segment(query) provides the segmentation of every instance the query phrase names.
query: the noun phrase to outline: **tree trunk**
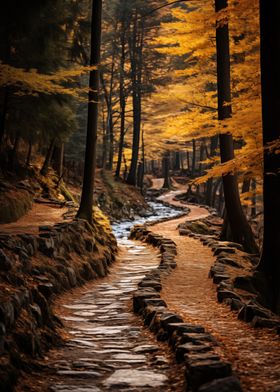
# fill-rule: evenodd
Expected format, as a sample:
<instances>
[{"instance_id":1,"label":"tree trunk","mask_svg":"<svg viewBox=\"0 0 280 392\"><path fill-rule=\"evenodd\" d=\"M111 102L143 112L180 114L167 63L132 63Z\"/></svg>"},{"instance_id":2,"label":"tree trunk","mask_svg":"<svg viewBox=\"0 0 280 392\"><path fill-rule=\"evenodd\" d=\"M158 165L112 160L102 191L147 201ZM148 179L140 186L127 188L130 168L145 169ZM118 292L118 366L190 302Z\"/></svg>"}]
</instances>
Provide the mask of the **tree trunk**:
<instances>
[{"instance_id":1,"label":"tree trunk","mask_svg":"<svg viewBox=\"0 0 280 392\"><path fill-rule=\"evenodd\" d=\"M261 66L262 100L263 136L263 143L265 147L268 143L275 142L280 136L280 97L279 93L280 89L280 26L279 22L280 18L280 5L279 1L269 2L266 0L260 0L261 53ZM272 293L272 307L275 312L280 313L280 268L279 255L280 233L280 215L279 202L280 174L279 170L280 164L280 155L275 150L271 151L264 149L264 183L263 190L264 212L264 234L262 254L258 269L266 274Z\"/></svg>"},{"instance_id":2,"label":"tree trunk","mask_svg":"<svg viewBox=\"0 0 280 392\"><path fill-rule=\"evenodd\" d=\"M140 139L141 125L141 97L142 67L142 53L143 47L144 25L143 20L141 20L141 31L140 33L141 37L140 42L141 43L137 44L138 27L138 16L136 12L135 16L133 32L131 43L130 55L131 59L131 67L133 98L133 136L132 151L132 155L129 173L127 179L127 183L131 185L136 185L137 170L137 166L139 150Z\"/></svg>"},{"instance_id":3,"label":"tree trunk","mask_svg":"<svg viewBox=\"0 0 280 392\"><path fill-rule=\"evenodd\" d=\"M93 196L96 162L96 155L97 133L98 121L99 87L99 70L100 56L102 21L102 0L93 0L92 3L91 39L91 51L90 66L96 66L96 69L90 71L88 105L87 137L84 168L83 185L80 206L77 215L78 218L86 219L90 223L92 223L92 218Z\"/></svg>"},{"instance_id":4,"label":"tree trunk","mask_svg":"<svg viewBox=\"0 0 280 392\"><path fill-rule=\"evenodd\" d=\"M102 103L102 161L101 165L102 169L104 169L106 168L107 152L107 130L105 117L104 100L103 98Z\"/></svg>"},{"instance_id":5,"label":"tree trunk","mask_svg":"<svg viewBox=\"0 0 280 392\"><path fill-rule=\"evenodd\" d=\"M252 253L257 253L258 249L250 226L243 211L240 200L238 187L237 176L232 174L228 174L223 177L223 186L224 190L225 206L233 240L238 243L243 244L245 250ZM217 24L216 33L217 68L218 102L218 117L220 121L231 117L231 107L230 64L229 41L229 34L228 25L226 21L221 24ZM231 133L219 134L221 162L226 162L234 158L234 152L233 139ZM215 6L216 12L227 9L227 0L215 0Z\"/></svg>"},{"instance_id":6,"label":"tree trunk","mask_svg":"<svg viewBox=\"0 0 280 392\"><path fill-rule=\"evenodd\" d=\"M188 150L187 152L187 169L190 174L191 169L190 171L190 155Z\"/></svg>"},{"instance_id":7,"label":"tree trunk","mask_svg":"<svg viewBox=\"0 0 280 392\"><path fill-rule=\"evenodd\" d=\"M32 151L32 142L33 141L29 140L28 145L28 149L26 161L26 166L28 167L30 166Z\"/></svg>"},{"instance_id":8,"label":"tree trunk","mask_svg":"<svg viewBox=\"0 0 280 392\"><path fill-rule=\"evenodd\" d=\"M251 216L253 218L255 218L256 214L256 181L253 177L251 184L251 188L253 193L252 201Z\"/></svg>"},{"instance_id":9,"label":"tree trunk","mask_svg":"<svg viewBox=\"0 0 280 392\"><path fill-rule=\"evenodd\" d=\"M220 178L218 178L214 183L213 187L212 196L211 195L212 202L211 206L215 208L216 208L216 200L217 192L219 188L221 183L222 183L222 179Z\"/></svg>"},{"instance_id":10,"label":"tree trunk","mask_svg":"<svg viewBox=\"0 0 280 392\"><path fill-rule=\"evenodd\" d=\"M115 175L116 179L120 177L120 173L122 160L124 142L125 132L125 113L126 108L125 85L125 23L123 20L121 30L122 28L121 39L121 48L120 71L120 83L119 87L120 109L120 133L118 153L118 158Z\"/></svg>"},{"instance_id":11,"label":"tree trunk","mask_svg":"<svg viewBox=\"0 0 280 392\"><path fill-rule=\"evenodd\" d=\"M63 173L64 159L64 143L60 142L58 146L55 146L53 154L53 167L59 177L61 177Z\"/></svg>"},{"instance_id":12,"label":"tree trunk","mask_svg":"<svg viewBox=\"0 0 280 392\"><path fill-rule=\"evenodd\" d=\"M200 156L199 160L200 158L199 169L199 176L202 176L202 162L204 159L204 152L206 147L205 146L205 142L203 142L205 141L201 142L200 149Z\"/></svg>"},{"instance_id":13,"label":"tree trunk","mask_svg":"<svg viewBox=\"0 0 280 392\"><path fill-rule=\"evenodd\" d=\"M194 138L192 141L193 152L192 155L192 175L193 179L195 177L196 161L196 142Z\"/></svg>"},{"instance_id":14,"label":"tree trunk","mask_svg":"<svg viewBox=\"0 0 280 392\"><path fill-rule=\"evenodd\" d=\"M174 164L173 168L175 171L179 171L181 168L181 162L180 155L180 151L175 151L174 154Z\"/></svg>"},{"instance_id":15,"label":"tree trunk","mask_svg":"<svg viewBox=\"0 0 280 392\"><path fill-rule=\"evenodd\" d=\"M169 189L171 186L169 171L170 171L170 156L169 152L166 152L163 157L162 160L162 165L163 175L164 181L163 188Z\"/></svg>"},{"instance_id":16,"label":"tree trunk","mask_svg":"<svg viewBox=\"0 0 280 392\"><path fill-rule=\"evenodd\" d=\"M55 145L56 138L53 138L51 141L51 142L47 151L43 165L40 171L40 174L44 176L46 176L48 172L50 163L52 158Z\"/></svg>"},{"instance_id":17,"label":"tree trunk","mask_svg":"<svg viewBox=\"0 0 280 392\"><path fill-rule=\"evenodd\" d=\"M215 202L214 204L212 198L213 193L212 188L213 190L213 179L211 178L207 181L206 188L206 204L210 206L214 206ZM213 136L212 138L211 136L210 147L210 158L213 158L216 154L216 150L218 146L218 138L217 136ZM212 164L210 164L209 167L210 169L212 166Z\"/></svg>"}]
</instances>

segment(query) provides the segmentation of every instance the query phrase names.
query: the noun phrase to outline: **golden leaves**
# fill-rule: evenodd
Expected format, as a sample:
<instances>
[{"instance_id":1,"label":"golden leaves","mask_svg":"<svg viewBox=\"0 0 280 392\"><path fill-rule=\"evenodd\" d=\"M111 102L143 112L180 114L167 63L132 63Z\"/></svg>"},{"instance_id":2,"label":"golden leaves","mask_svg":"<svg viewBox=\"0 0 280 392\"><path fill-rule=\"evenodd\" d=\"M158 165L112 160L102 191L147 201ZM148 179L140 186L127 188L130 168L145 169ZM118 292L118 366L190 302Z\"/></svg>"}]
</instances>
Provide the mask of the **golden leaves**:
<instances>
[{"instance_id":1,"label":"golden leaves","mask_svg":"<svg viewBox=\"0 0 280 392\"><path fill-rule=\"evenodd\" d=\"M35 69L25 70L25 69L13 67L7 64L0 63L0 86L12 86L18 95L35 95L39 93L48 94L56 94L69 95L73 97L81 99L83 94L88 92L88 89L75 87L76 88L66 87L66 83L73 83L80 76L88 73L97 67L79 67L71 69L64 69L52 74L44 74L40 73Z\"/></svg>"}]
</instances>

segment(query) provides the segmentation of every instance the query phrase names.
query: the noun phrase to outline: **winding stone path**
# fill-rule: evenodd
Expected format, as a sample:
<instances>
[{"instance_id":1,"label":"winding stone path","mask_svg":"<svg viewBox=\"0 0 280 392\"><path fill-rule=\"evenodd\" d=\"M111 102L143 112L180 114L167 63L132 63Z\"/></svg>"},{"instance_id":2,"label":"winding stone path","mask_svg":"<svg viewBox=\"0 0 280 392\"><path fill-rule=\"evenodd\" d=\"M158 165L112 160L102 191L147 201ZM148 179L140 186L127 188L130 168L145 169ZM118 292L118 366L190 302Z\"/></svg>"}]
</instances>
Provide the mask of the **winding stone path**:
<instances>
[{"instance_id":1,"label":"winding stone path","mask_svg":"<svg viewBox=\"0 0 280 392\"><path fill-rule=\"evenodd\" d=\"M161 235L174 241L177 246L176 269L162 281L163 290L161 296L167 304L169 309L181 315L186 322L202 324L216 339L219 345L217 349L220 355L231 363L242 383L245 392L270 392L280 391L280 340L276 333L269 330L254 329L246 323L237 319L237 315L231 311L228 305L217 303L216 287L208 276L209 271L215 260L210 249L197 240L186 236L180 236L177 227L180 223L205 217L209 214L207 210L193 205L186 205L192 210L188 216L155 225L149 228L157 234ZM172 193L161 195L161 199L177 206L181 205L180 201L172 200Z\"/></svg>"},{"instance_id":2,"label":"winding stone path","mask_svg":"<svg viewBox=\"0 0 280 392\"><path fill-rule=\"evenodd\" d=\"M67 342L65 347L50 351L44 361L45 371L34 377L30 380L26 380L26 387L20 386L18 391L86 392L115 391L167 391L183 391L183 376L181 367L175 363L173 356L169 351L166 345L157 342L153 335L143 326L139 317L133 314L132 307L132 292L137 289L137 284L146 273L157 266L159 262L158 254L155 250L128 240L122 240L122 244L117 262L113 265L109 276L101 280L96 281L61 297L56 306L56 314L64 320L67 333Z\"/></svg>"}]
</instances>

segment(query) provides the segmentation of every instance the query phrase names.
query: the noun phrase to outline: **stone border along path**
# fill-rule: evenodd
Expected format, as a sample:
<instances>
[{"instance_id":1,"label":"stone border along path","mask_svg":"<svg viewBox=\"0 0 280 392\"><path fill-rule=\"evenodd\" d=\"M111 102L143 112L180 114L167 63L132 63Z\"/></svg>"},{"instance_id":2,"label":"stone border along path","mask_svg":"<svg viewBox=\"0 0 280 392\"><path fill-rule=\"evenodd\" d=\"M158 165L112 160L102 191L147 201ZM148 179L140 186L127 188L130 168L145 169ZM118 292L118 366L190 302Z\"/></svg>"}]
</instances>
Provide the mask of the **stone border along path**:
<instances>
[{"instance_id":1,"label":"stone border along path","mask_svg":"<svg viewBox=\"0 0 280 392\"><path fill-rule=\"evenodd\" d=\"M145 226L135 226L131 232L131 237L148 243L159 248L161 255L161 262L156 271L148 272L138 285L138 290L133 296L133 307L135 312L142 315L145 324L156 334L159 341L168 341L175 352L178 363L184 363L185 367L185 374L187 385L187 390L203 392L220 392L224 391L235 392L242 392L242 387L237 377L232 374L232 369L230 363L223 361L215 351L213 347L217 344L215 338L210 334L205 332L205 328L201 325L183 322L183 318L175 313L168 311L167 305L158 292L161 290L161 278L169 274L176 266L175 256L177 254L175 242L160 235L154 233Z\"/></svg>"},{"instance_id":2,"label":"stone border along path","mask_svg":"<svg viewBox=\"0 0 280 392\"><path fill-rule=\"evenodd\" d=\"M236 313L229 309L227 305L217 302L216 288L207 276L211 267L215 262L215 258L209 248L203 246L198 239L179 236L178 227L184 222L204 218L202 208L187 204L192 209L187 218L174 219L169 222L153 225L151 229L154 233L173 240L177 246L177 267L172 274L163 277L161 297L167 304L168 308L180 315L186 322L202 324L215 338L218 343L215 349L222 357L230 361L234 370L240 379L245 391L270 392L280 391L280 342L279 337L274 330L254 328L236 318ZM205 390L224 392L221 386L213 386L214 390L210 388ZM176 201L176 206L180 202Z\"/></svg>"}]
</instances>

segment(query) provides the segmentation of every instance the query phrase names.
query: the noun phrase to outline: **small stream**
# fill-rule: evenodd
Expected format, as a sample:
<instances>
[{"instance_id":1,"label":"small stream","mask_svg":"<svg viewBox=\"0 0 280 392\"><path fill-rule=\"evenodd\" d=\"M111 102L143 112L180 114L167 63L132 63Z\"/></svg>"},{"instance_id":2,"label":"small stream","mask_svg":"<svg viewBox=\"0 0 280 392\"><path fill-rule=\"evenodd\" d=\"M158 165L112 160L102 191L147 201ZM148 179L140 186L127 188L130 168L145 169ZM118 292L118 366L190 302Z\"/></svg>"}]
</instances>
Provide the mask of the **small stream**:
<instances>
[{"instance_id":1,"label":"small stream","mask_svg":"<svg viewBox=\"0 0 280 392\"><path fill-rule=\"evenodd\" d=\"M144 327L139 317L132 312L132 294L137 288L138 283L148 271L155 268L159 262L159 256L156 250L128 239L129 230L132 225L180 215L181 211L167 207L159 203L149 203L155 212L147 218L138 217L133 221L118 222L113 225L113 230L118 240L120 251L116 262L112 265L108 276L88 284L84 287L73 291L70 297L64 296L57 315L63 319L69 337L65 346L60 349L55 349L49 352L46 363L48 371L48 375L39 374L38 383L41 391L64 392L90 392L113 391L141 392L156 391L183 391L183 376L181 368L176 364L167 346L158 342L148 329Z\"/></svg>"},{"instance_id":2,"label":"small stream","mask_svg":"<svg viewBox=\"0 0 280 392\"><path fill-rule=\"evenodd\" d=\"M150 201L147 203L151 209L151 213L144 217L137 216L132 220L126 220L117 222L112 224L112 227L114 234L118 241L118 245L126 244L128 240L129 230L130 232L131 227L137 224L152 223L162 219L169 219L178 217L182 214L182 210L177 208L173 208L165 205L159 202Z\"/></svg>"}]
</instances>

